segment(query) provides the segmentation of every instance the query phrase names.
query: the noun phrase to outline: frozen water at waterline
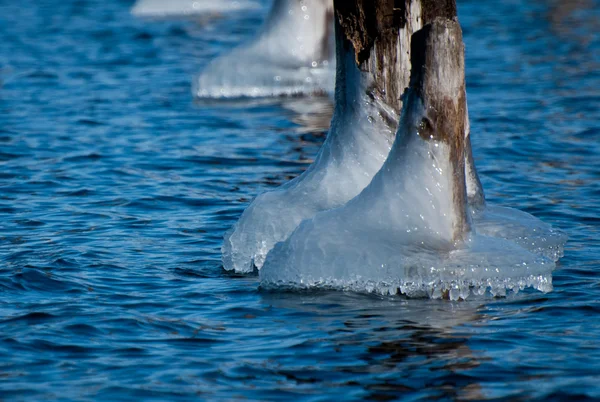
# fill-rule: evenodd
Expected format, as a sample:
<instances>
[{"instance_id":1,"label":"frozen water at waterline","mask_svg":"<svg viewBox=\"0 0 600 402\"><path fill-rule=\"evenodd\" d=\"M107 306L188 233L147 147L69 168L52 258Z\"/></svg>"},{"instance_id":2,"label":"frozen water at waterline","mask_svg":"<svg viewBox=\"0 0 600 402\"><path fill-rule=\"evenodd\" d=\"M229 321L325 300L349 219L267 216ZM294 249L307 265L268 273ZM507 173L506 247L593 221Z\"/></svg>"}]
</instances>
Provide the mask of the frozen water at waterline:
<instances>
[{"instance_id":1,"label":"frozen water at waterline","mask_svg":"<svg viewBox=\"0 0 600 402\"><path fill-rule=\"evenodd\" d=\"M251 272L255 266L260 269L267 254L277 242L285 240L294 229L305 219L313 217L317 212L340 206L356 195L370 183L371 179L383 164L391 146L392 131L383 122L372 119L367 110L360 108L354 110L336 109L328 136L313 164L300 176L276 189L259 195L244 212L232 229L226 233L222 249L224 269L240 272Z\"/></svg>"},{"instance_id":2,"label":"frozen water at waterline","mask_svg":"<svg viewBox=\"0 0 600 402\"><path fill-rule=\"evenodd\" d=\"M524 283L548 291L549 276L561 251L564 237L528 214L487 206L472 163L470 175L462 162L466 115L464 104L464 74L441 80L444 71L461 71L462 64L440 72L429 68L423 80L413 80L415 85L430 85L436 92L411 87L404 95L403 113L394 145L389 153L390 136L385 135L395 124L392 111L370 90L372 77L357 69L353 58L339 56L340 70L336 91L335 112L330 132L314 164L300 177L274 191L257 197L233 228L226 234L222 250L225 269L246 272L259 268L263 286L320 286L369 291L381 289L382 284L418 284L420 291L434 283L441 292L458 283L467 286L492 287L495 294L506 288L517 289ZM452 101L454 107L433 108L435 95ZM476 212L468 214L468 199ZM530 278L542 278L539 283Z\"/></svg>"},{"instance_id":3,"label":"frozen water at waterline","mask_svg":"<svg viewBox=\"0 0 600 402\"><path fill-rule=\"evenodd\" d=\"M455 239L455 229L462 213L453 201L457 190L452 171L449 144L422 136L419 124L427 114L419 98L411 94L411 102L405 108L396 141L385 163L369 185L356 197L343 206L320 213L305 221L284 241L277 244L268 255L260 273L261 287L306 288L327 288L387 294L401 293L413 297L448 297L452 299L467 298L471 293L482 294L489 290L495 295L504 295L507 289L517 291L530 286L542 291L551 291L551 273L555 267L554 259L531 251L514 240L525 234L525 229L548 230L530 215L496 207L480 212L464 239ZM502 216L511 218L504 227ZM560 237L551 246L564 240ZM498 237L491 237L481 233L491 234Z\"/></svg>"},{"instance_id":4,"label":"frozen water at waterline","mask_svg":"<svg viewBox=\"0 0 600 402\"><path fill-rule=\"evenodd\" d=\"M427 222L432 216L427 216L422 197L402 196L403 205L396 210L390 208L390 198L375 199L370 185L361 195L342 207L317 214L314 218L302 222L286 241L278 243L268 255L260 274L262 288L305 289L327 288L381 294L404 294L410 297L448 297L454 300L488 292L498 296L505 295L507 290L517 291L530 287L546 292L552 290L552 272L555 267L553 254L531 251L515 242L498 237L491 237L473 232L462 244L455 244L442 235L437 221ZM502 227L502 222L497 222L496 235L514 234L509 227ZM561 237L551 246L561 250L565 239ZM388 195L396 198L400 194L393 190ZM490 221L484 231L492 233ZM442 219L449 211L440 213ZM525 223L532 218L525 216Z\"/></svg>"},{"instance_id":5,"label":"frozen water at waterline","mask_svg":"<svg viewBox=\"0 0 600 402\"><path fill-rule=\"evenodd\" d=\"M278 243L268 256L265 266L259 273L262 288L299 290L330 289L387 295L401 294L411 297L449 298L455 300L482 295L488 292L496 296L504 296L508 290L517 292L529 287L545 292L552 291L552 272L555 267L554 262L542 256L537 256L506 240L474 235L462 248L437 250L415 245L397 245L404 240L401 236L389 238L375 231L364 230L359 233L333 234L334 226L326 238L313 220L301 224L288 241Z\"/></svg>"},{"instance_id":6,"label":"frozen water at waterline","mask_svg":"<svg viewBox=\"0 0 600 402\"><path fill-rule=\"evenodd\" d=\"M131 13L136 16L140 17L157 18L194 15L207 13L212 14L257 9L261 7L257 1L244 0L147 0L138 0L132 8Z\"/></svg>"},{"instance_id":7,"label":"frozen water at waterline","mask_svg":"<svg viewBox=\"0 0 600 402\"><path fill-rule=\"evenodd\" d=\"M270 13L261 31L254 39L211 61L197 78L194 87L194 95L200 98L219 98L258 97L323 93L333 93L335 70L332 10L331 0L275 0Z\"/></svg>"},{"instance_id":8,"label":"frozen water at waterline","mask_svg":"<svg viewBox=\"0 0 600 402\"><path fill-rule=\"evenodd\" d=\"M305 95L322 95L330 93L333 86L333 76L334 68L330 67L328 61L316 63L316 67L302 66L287 66L279 64L280 60L263 57L257 53L255 49L237 49L222 59L217 59L209 64L209 65L198 78L193 90L196 97L201 98L234 98Z\"/></svg>"},{"instance_id":9,"label":"frozen water at waterline","mask_svg":"<svg viewBox=\"0 0 600 402\"><path fill-rule=\"evenodd\" d=\"M368 92L372 82L370 77L357 69L352 57L346 57L345 84L338 85L334 113L328 135L314 162L303 174L275 190L259 195L244 212L232 229L226 233L222 249L224 269L250 273L256 267L261 268L268 253L277 242L285 240L302 221L313 217L316 213L343 205L366 187L383 164L392 145L394 129L390 125L387 107L382 101Z\"/></svg>"},{"instance_id":10,"label":"frozen water at waterline","mask_svg":"<svg viewBox=\"0 0 600 402\"><path fill-rule=\"evenodd\" d=\"M387 157L390 148L391 128L382 121L371 118L381 112L381 105L366 106L369 102L367 97L350 102L357 108L337 108L328 136L316 160L304 174L275 190L259 195L244 212L233 228L226 233L222 249L224 269L250 273L256 267L261 270L268 253L277 242L284 241L303 220L311 218L319 212L341 206L365 188ZM509 240L536 254L555 260L561 256L566 236L540 220L522 211L483 204L476 207L471 213L473 231L481 235ZM414 201L415 205L424 205L427 201L427 193ZM408 189L415 188L423 183L416 179ZM366 222L362 220L357 223L357 228ZM386 215L374 218L386 220ZM416 233L408 226L409 233ZM438 188L434 182L430 187ZM354 230L348 226L343 230ZM436 151L443 145L437 144ZM435 221L437 217L429 217ZM445 230L449 230L449 223Z\"/></svg>"}]
</instances>

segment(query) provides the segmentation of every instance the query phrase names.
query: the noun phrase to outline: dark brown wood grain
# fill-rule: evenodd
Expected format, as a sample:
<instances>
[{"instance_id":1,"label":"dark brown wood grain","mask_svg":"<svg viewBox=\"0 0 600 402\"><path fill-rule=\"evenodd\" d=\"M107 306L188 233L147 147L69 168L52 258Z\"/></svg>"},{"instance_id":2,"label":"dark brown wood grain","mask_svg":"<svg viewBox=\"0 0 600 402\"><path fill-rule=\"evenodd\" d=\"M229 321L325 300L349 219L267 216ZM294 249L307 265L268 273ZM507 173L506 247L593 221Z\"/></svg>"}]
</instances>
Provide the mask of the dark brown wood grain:
<instances>
[{"instance_id":1,"label":"dark brown wood grain","mask_svg":"<svg viewBox=\"0 0 600 402\"><path fill-rule=\"evenodd\" d=\"M412 34L438 17L453 19L456 15L456 0L334 0L335 12L344 41L343 45L345 50L354 52L356 63L362 71L370 72L373 76L376 87L372 89L399 113L402 106L402 95L409 82L410 72L410 39Z\"/></svg>"},{"instance_id":2,"label":"dark brown wood grain","mask_svg":"<svg viewBox=\"0 0 600 402\"><path fill-rule=\"evenodd\" d=\"M403 102L422 102L425 111L419 129L420 134L425 141L438 141L446 144L449 150L447 157L452 170L448 191L452 193L453 239L457 241L463 240L471 227L467 211L467 197L465 173L465 158L469 157L472 164L470 138L466 134L468 122L464 70L464 47L461 29L456 17L456 0L333 0L336 17L336 41L338 48L338 81L344 77L345 57L351 54L359 70L371 76L372 87L367 89L369 96L381 99L399 115L403 107L418 110L416 105L403 105ZM403 96L408 86L413 96ZM400 127L399 132L409 132L408 128Z\"/></svg>"},{"instance_id":3,"label":"dark brown wood grain","mask_svg":"<svg viewBox=\"0 0 600 402\"><path fill-rule=\"evenodd\" d=\"M467 109L466 100L464 53L464 45L460 26L456 19L437 18L413 35L411 58L412 70L410 88L413 93L412 100L422 102L424 114L420 129L420 137L426 141L438 141L446 144L449 148L449 161L452 171L451 185L454 220L454 240L461 240L470 229L467 211L467 200L465 170L465 158L467 151L465 127Z\"/></svg>"}]
</instances>

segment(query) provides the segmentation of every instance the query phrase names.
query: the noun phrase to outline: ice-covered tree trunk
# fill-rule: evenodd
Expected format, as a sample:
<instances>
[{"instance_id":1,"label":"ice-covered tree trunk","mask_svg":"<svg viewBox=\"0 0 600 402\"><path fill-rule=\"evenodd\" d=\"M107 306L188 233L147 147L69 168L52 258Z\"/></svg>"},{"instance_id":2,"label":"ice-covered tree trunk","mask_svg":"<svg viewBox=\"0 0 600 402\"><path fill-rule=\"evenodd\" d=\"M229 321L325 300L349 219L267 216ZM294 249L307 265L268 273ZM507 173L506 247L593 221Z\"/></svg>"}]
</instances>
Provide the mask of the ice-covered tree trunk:
<instances>
[{"instance_id":1,"label":"ice-covered tree trunk","mask_svg":"<svg viewBox=\"0 0 600 402\"><path fill-rule=\"evenodd\" d=\"M277 243L268 254L260 273L262 287L314 288L319 287L414 296L446 297L455 300L485 293L488 288L493 295L504 295L507 289L517 291L529 285L546 292L551 289L552 260L560 256L566 237L528 214L506 208L486 206L473 165L470 149L465 82L464 44L453 1L408 1L336 0L338 60L336 88L336 110L342 120L352 108L370 113L377 112L373 120L395 114L392 110L402 107L393 145L385 162L366 187L356 196L341 206L318 213L300 223L285 241ZM347 145L358 138L377 138L376 125L369 130L355 130L354 135L341 138ZM469 202L476 203L472 215L467 213Z\"/></svg>"},{"instance_id":2,"label":"ice-covered tree trunk","mask_svg":"<svg viewBox=\"0 0 600 402\"><path fill-rule=\"evenodd\" d=\"M448 152L442 153L441 158L447 158L446 166L451 170L447 189L451 194L452 205L449 209L452 214L453 240L462 240L471 227L467 215L467 202L465 172L465 141L466 101L464 55L464 48L461 29L458 22L438 17L434 22L413 35L411 60L412 70L410 88L423 104L425 112L419 127L419 137L426 141L438 141L446 146Z\"/></svg>"},{"instance_id":3,"label":"ice-covered tree trunk","mask_svg":"<svg viewBox=\"0 0 600 402\"><path fill-rule=\"evenodd\" d=\"M452 20L457 16L456 0L336 0L334 4L341 37L337 39L337 45L342 47L343 52L352 54L358 68L372 77L372 87L370 91L373 96L381 98L394 112L397 117L402 109L402 94L409 84L411 69L411 45L412 35L438 17ZM469 202L474 209L481 208L485 202L483 190L474 163L471 147L468 113L465 113L465 135L466 183Z\"/></svg>"},{"instance_id":4,"label":"ice-covered tree trunk","mask_svg":"<svg viewBox=\"0 0 600 402\"><path fill-rule=\"evenodd\" d=\"M467 200L465 173L465 155L471 163L470 143L466 129L468 122L464 76L464 54L461 29L457 22L444 32L430 32L446 25L430 25L434 20L451 21L456 19L456 0L335 0L334 5L339 24L340 34L343 38L342 51L351 53L359 69L372 77L370 92L380 98L399 115L404 98L403 93L410 84L418 92L426 106L427 116L421 124L421 137L427 132L427 138L446 143L449 147L453 181L450 185L452 189L455 235L456 240L462 238L469 228L469 221L466 210ZM472 164L467 171L477 177ZM429 73L443 71L443 77ZM455 46L449 46L439 41L449 41ZM409 83L412 70L413 82Z\"/></svg>"},{"instance_id":5,"label":"ice-covered tree trunk","mask_svg":"<svg viewBox=\"0 0 600 402\"><path fill-rule=\"evenodd\" d=\"M379 170L387 157L395 137L403 101L403 94L409 83L411 71L411 41L414 33L438 17L450 19L457 15L454 1L445 0L436 2L420 0L388 2L368 0L362 1L353 0L334 2L336 29L336 55L337 65L334 115L327 138L313 164L299 177L276 190L258 196L246 210L236 225L226 234L223 249L224 268L244 272L251 271L254 265L260 269L267 254L277 242L285 240L302 220L311 218L318 212L339 207L360 193ZM275 8L274 15L281 14L281 9Z\"/></svg>"}]
</instances>

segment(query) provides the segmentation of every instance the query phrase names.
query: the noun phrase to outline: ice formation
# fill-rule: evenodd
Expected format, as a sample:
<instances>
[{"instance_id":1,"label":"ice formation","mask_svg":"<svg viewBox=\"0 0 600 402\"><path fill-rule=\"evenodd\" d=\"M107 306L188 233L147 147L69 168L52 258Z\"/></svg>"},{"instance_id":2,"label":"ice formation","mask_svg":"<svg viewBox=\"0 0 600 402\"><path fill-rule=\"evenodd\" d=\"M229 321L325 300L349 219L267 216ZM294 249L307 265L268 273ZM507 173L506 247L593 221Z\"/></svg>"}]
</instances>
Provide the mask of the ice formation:
<instances>
[{"instance_id":1,"label":"ice formation","mask_svg":"<svg viewBox=\"0 0 600 402\"><path fill-rule=\"evenodd\" d=\"M440 64L429 63L426 68L417 68L406 97L394 144L382 168L362 192L343 206L318 213L300 224L286 240L277 244L268 255L260 272L261 286L301 288L325 287L386 294L402 293L411 296L448 297L454 300L489 291L495 295L504 295L507 289L517 291L529 286L544 291L552 290L551 274L566 237L530 215L511 209L486 206L473 166L469 163L470 145L467 138L462 149L457 134L447 134L458 126L457 121L466 122L466 103L464 89L464 59L459 23L435 21L427 44L430 54L440 58ZM462 55L458 59L448 56L454 52ZM469 130L462 123L462 135ZM449 99L454 103L446 108ZM440 108L447 112L439 115Z\"/></svg>"},{"instance_id":2,"label":"ice formation","mask_svg":"<svg viewBox=\"0 0 600 402\"><path fill-rule=\"evenodd\" d=\"M226 233L222 249L224 269L240 272L251 272L255 266L260 270L267 254L277 242L285 240L302 220L313 217L317 212L340 206L355 196L367 185L383 163L391 146L391 139L398 123L396 110L401 104L389 105L381 94L386 91L374 86L374 73L357 69L353 52L344 50L343 37L337 37L338 60L336 106L329 134L315 161L304 174L274 191L260 195L255 199L232 229ZM524 226L514 219L510 228L497 220L498 207L493 214L490 207L486 208L483 192L475 167L470 147L468 117L465 112L465 132L467 136L465 153L466 187L473 218L481 225L484 233L510 239L520 239L527 244L560 243L560 237L548 237L548 226L530 215ZM399 46L404 49L410 48L409 39L413 31L421 29L423 20L417 12L398 36L402 42ZM394 69L400 76L395 80L389 80L390 85L408 86L410 61L402 58ZM539 227L541 236L536 240L531 237L531 226Z\"/></svg>"},{"instance_id":3,"label":"ice formation","mask_svg":"<svg viewBox=\"0 0 600 402\"><path fill-rule=\"evenodd\" d=\"M333 19L332 0L274 0L273 6L261 31L251 42L242 44L230 52L210 62L196 80L194 88L195 95L200 98L225 98L271 96L322 93L329 93L333 90L335 69L333 37Z\"/></svg>"},{"instance_id":4,"label":"ice formation","mask_svg":"<svg viewBox=\"0 0 600 402\"><path fill-rule=\"evenodd\" d=\"M258 2L249 0L154 0L138 0L131 10L132 14L138 17L157 18L161 18L179 16L187 16L206 13L210 14L223 13L253 9L258 9L261 7Z\"/></svg>"},{"instance_id":5,"label":"ice formation","mask_svg":"<svg viewBox=\"0 0 600 402\"><path fill-rule=\"evenodd\" d=\"M491 205L487 204L484 208L474 211L472 216L473 224L478 234L506 239L534 253L545 257L555 262L564 255L564 245L567 240L567 236L561 231L554 228L550 225L527 213L519 210L507 207Z\"/></svg>"},{"instance_id":6,"label":"ice formation","mask_svg":"<svg viewBox=\"0 0 600 402\"><path fill-rule=\"evenodd\" d=\"M254 267L261 268L267 254L277 242L285 240L303 219L312 218L317 212L341 206L360 192L371 180L386 159L392 144L398 120L399 106L389 103L384 92L374 84L375 75L370 69L362 70L357 67L353 51L349 51L344 44L346 40L340 29L336 29L336 50L337 62L335 104L334 113L328 135L314 162L302 175L274 191L259 195L246 210L231 230L226 233L222 249L224 269L250 273ZM420 28L422 19L416 14L405 26L400 36L403 42L400 46L404 49L409 49L409 39L413 31ZM399 58L397 70L405 74L398 80L388 80L392 84L403 87L408 84L409 66L404 58Z\"/></svg>"},{"instance_id":7,"label":"ice formation","mask_svg":"<svg viewBox=\"0 0 600 402\"><path fill-rule=\"evenodd\" d=\"M251 272L254 266L260 269L267 254L276 243L283 240L305 219L313 217L317 212L340 206L355 196L367 185L386 159L393 141L393 129L389 120L394 118L391 110L375 96L369 96L368 89L371 85L370 76L358 70L350 54L341 59L345 65L344 74L338 73L338 83L335 96L336 104L329 133L314 162L303 174L275 190L259 195L245 211L239 220L225 236L222 252L225 269L241 272Z\"/></svg>"},{"instance_id":8,"label":"ice formation","mask_svg":"<svg viewBox=\"0 0 600 402\"><path fill-rule=\"evenodd\" d=\"M467 137L465 145L465 166L466 186L469 209L473 226L478 234L506 239L511 241L532 252L556 261L563 256L564 245L568 239L564 233L530 214L516 209L486 203L484 192L475 167L470 142L470 128L467 111L465 130Z\"/></svg>"}]
</instances>

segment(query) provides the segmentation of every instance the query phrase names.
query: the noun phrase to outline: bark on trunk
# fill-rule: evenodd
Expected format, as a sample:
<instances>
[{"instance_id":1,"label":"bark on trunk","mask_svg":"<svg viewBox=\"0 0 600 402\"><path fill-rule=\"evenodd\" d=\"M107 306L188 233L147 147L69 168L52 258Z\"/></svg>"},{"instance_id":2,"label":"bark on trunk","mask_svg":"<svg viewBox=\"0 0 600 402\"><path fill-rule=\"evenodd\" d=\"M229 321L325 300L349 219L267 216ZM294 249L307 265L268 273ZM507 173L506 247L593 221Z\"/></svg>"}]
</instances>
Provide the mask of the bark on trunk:
<instances>
[{"instance_id":1,"label":"bark on trunk","mask_svg":"<svg viewBox=\"0 0 600 402\"><path fill-rule=\"evenodd\" d=\"M409 83L411 67L410 62L411 41L412 35L437 17L451 19L456 16L456 0L334 0L334 6L342 37L343 52L352 52L359 70L371 74L374 84L372 90L374 96L379 97L399 115L402 108L402 94Z\"/></svg>"},{"instance_id":2,"label":"bark on trunk","mask_svg":"<svg viewBox=\"0 0 600 402\"><path fill-rule=\"evenodd\" d=\"M345 60L351 54L358 69L370 77L370 87L366 89L370 96L381 101L393 110L397 120L402 109L405 89L410 86L425 106L426 115L419 129L424 140L437 140L449 145L452 170L451 188L453 201L454 229L453 238L458 241L464 238L470 227L467 211L467 182L471 187L468 197L483 203L483 194L474 165L471 151L464 76L464 48L460 26L456 19L456 0L333 0L337 23L338 69L337 93L342 90L338 85L351 86L352 82L340 82L339 77L345 75L343 70L349 68L348 63L339 63L340 58Z\"/></svg>"},{"instance_id":3,"label":"bark on trunk","mask_svg":"<svg viewBox=\"0 0 600 402\"><path fill-rule=\"evenodd\" d=\"M451 182L448 187L452 194L453 236L454 240L463 240L464 235L471 229L467 213L467 197L465 171L466 141L465 128L467 107L466 100L464 59L464 47L461 28L456 19L438 18L413 35L411 59L412 69L410 88L422 100L425 113L418 133L424 141L439 141L449 146L449 154L443 156L449 159L449 166L451 166Z\"/></svg>"}]
</instances>

